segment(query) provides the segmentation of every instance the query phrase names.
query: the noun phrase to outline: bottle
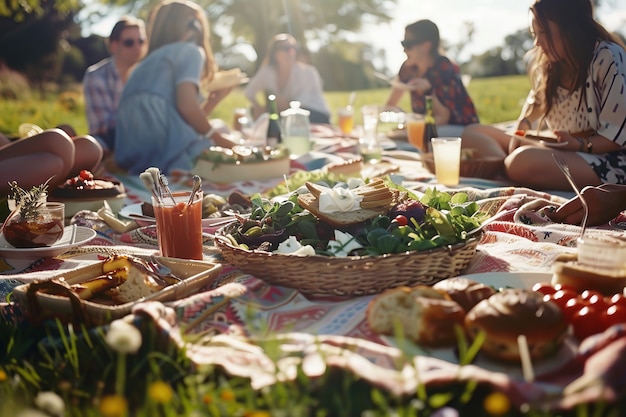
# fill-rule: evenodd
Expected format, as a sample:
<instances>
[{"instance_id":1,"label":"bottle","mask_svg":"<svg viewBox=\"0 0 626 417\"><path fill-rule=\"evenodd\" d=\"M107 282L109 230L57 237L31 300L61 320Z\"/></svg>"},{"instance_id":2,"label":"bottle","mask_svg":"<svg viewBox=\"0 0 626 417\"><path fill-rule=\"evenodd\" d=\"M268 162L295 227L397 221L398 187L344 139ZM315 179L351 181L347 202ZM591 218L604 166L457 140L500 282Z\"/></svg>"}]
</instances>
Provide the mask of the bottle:
<instances>
[{"instance_id":1,"label":"bottle","mask_svg":"<svg viewBox=\"0 0 626 417\"><path fill-rule=\"evenodd\" d=\"M309 121L310 111L302 108L300 101L290 101L290 108L280 113L281 118L283 123L284 133L283 143L289 149L291 156L297 157L307 153L311 150L310 131L310 125Z\"/></svg>"},{"instance_id":2,"label":"bottle","mask_svg":"<svg viewBox=\"0 0 626 417\"><path fill-rule=\"evenodd\" d=\"M433 113L432 96L428 95L425 98L425 110L426 110L424 119L425 123L423 142L424 149L428 152L432 152L431 138L438 136L437 129Z\"/></svg>"},{"instance_id":3,"label":"bottle","mask_svg":"<svg viewBox=\"0 0 626 417\"><path fill-rule=\"evenodd\" d=\"M282 143L282 135L278 111L277 110L276 100L276 96L270 93L267 97L267 110L269 114L269 119L267 131L267 146L274 148L279 144Z\"/></svg>"},{"instance_id":4,"label":"bottle","mask_svg":"<svg viewBox=\"0 0 626 417\"><path fill-rule=\"evenodd\" d=\"M362 107L363 127L363 134L359 139L359 152L363 159L363 163L375 164L381 161L382 157L382 149L378 140L377 133L377 128L379 113L378 106L368 105Z\"/></svg>"}]
</instances>

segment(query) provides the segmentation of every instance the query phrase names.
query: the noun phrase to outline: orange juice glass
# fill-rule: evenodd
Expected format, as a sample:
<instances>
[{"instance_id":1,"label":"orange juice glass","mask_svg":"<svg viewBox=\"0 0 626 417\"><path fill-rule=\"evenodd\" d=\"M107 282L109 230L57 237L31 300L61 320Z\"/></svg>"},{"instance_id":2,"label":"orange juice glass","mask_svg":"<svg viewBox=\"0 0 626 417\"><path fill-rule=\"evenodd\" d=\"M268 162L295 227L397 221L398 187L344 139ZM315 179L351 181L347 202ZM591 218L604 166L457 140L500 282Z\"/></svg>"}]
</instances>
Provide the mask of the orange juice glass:
<instances>
[{"instance_id":1,"label":"orange juice glass","mask_svg":"<svg viewBox=\"0 0 626 417\"><path fill-rule=\"evenodd\" d=\"M176 204L167 196L163 196L161 203L152 196L160 252L162 256L186 259L203 260L202 241L202 207L203 193L200 189L195 195L191 205L187 205L192 191L177 192L173 193Z\"/></svg>"},{"instance_id":2,"label":"orange juice glass","mask_svg":"<svg viewBox=\"0 0 626 417\"><path fill-rule=\"evenodd\" d=\"M417 148L422 152L427 152L424 142L424 137L425 123L424 116L420 114L408 114L406 121L406 126L408 138L409 143L410 143Z\"/></svg>"},{"instance_id":3,"label":"orange juice glass","mask_svg":"<svg viewBox=\"0 0 626 417\"><path fill-rule=\"evenodd\" d=\"M350 106L339 108L338 113L338 122L340 129L342 133L347 135L352 133L354 126L354 109Z\"/></svg>"}]
</instances>

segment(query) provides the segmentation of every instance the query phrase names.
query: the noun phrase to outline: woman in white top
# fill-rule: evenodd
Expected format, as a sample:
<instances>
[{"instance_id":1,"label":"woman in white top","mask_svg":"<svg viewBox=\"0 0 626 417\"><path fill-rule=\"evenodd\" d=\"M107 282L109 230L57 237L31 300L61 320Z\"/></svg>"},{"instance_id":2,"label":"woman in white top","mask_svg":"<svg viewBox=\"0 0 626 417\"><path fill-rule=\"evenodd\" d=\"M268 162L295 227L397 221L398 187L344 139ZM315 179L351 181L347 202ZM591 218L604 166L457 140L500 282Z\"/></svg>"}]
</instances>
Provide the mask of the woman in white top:
<instances>
[{"instance_id":1,"label":"woman in white top","mask_svg":"<svg viewBox=\"0 0 626 417\"><path fill-rule=\"evenodd\" d=\"M315 67L298 60L297 42L290 34L279 34L274 36L268 48L268 53L261 66L248 84L244 92L252 105L252 112L255 119L265 111L265 95L269 93L276 95L277 108L279 112L289 108L289 101L297 101L301 102L301 107L310 111L310 122L315 123L323 123L328 124L330 120L330 111L324 98L321 78ZM259 101L259 93L263 93L262 101Z\"/></svg>"},{"instance_id":2,"label":"woman in white top","mask_svg":"<svg viewBox=\"0 0 626 417\"><path fill-rule=\"evenodd\" d=\"M533 89L522 112L517 128L526 131L546 124L560 142L550 147L545 145L521 146L508 134L490 126L472 125L463 132L463 147L480 149L483 154L506 156L505 162L508 178L521 185L548 190L571 190L569 184L553 159L553 154L566 162L579 187L604 183L626 184L626 53L622 45L594 19L591 0L536 0L531 7L531 28L535 38L535 46L532 51L530 73Z\"/></svg>"}]
</instances>

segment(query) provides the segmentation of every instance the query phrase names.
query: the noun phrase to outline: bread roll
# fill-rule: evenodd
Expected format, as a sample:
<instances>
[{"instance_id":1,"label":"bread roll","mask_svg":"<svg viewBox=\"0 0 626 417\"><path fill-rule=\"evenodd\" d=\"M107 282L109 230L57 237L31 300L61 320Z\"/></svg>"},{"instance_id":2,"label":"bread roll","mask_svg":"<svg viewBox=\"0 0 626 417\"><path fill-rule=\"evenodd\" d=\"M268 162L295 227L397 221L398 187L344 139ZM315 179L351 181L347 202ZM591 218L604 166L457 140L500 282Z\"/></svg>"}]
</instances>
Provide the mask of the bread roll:
<instances>
[{"instance_id":1,"label":"bread roll","mask_svg":"<svg viewBox=\"0 0 626 417\"><path fill-rule=\"evenodd\" d=\"M437 282L433 287L438 290L443 291L449 295L452 300L456 302L467 312L473 308L477 303L487 298L496 293L496 291L493 287L462 277L453 277Z\"/></svg>"},{"instance_id":2,"label":"bread roll","mask_svg":"<svg viewBox=\"0 0 626 417\"><path fill-rule=\"evenodd\" d=\"M572 287L580 293L587 289L591 290L595 290L606 296L610 296L617 293L623 293L626 286L626 274L624 271L602 270L598 268L585 266L576 262L555 262L552 267L553 273L551 284L564 284Z\"/></svg>"},{"instance_id":3,"label":"bread roll","mask_svg":"<svg viewBox=\"0 0 626 417\"><path fill-rule=\"evenodd\" d=\"M454 344L456 340L455 325L462 326L465 313L462 308L445 294L425 285L419 285L413 288L405 287L400 287L383 292L369 303L367 311L367 320L370 327L376 333L388 335L395 335L399 325L405 337L421 345L432 347L444 346Z\"/></svg>"},{"instance_id":4,"label":"bread roll","mask_svg":"<svg viewBox=\"0 0 626 417\"><path fill-rule=\"evenodd\" d=\"M567 333L568 323L557 305L551 302L542 300L544 295L523 289L505 289L480 302L468 312L465 318L465 327L470 337L474 338L481 331L485 332L486 338L481 350L488 356L495 359L510 362L520 362L520 355L517 339L522 334L526 336L530 353L531 359L538 360L548 357L559 350Z\"/></svg>"}]
</instances>

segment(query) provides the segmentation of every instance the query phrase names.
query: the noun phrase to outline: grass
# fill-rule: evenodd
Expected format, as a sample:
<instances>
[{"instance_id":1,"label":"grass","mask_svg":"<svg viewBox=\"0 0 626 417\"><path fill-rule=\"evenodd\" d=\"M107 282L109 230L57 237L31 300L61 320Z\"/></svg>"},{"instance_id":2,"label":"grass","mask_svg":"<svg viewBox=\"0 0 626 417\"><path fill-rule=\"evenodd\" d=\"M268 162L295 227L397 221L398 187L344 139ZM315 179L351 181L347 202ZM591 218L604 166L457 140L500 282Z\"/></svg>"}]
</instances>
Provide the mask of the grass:
<instances>
[{"instance_id":1,"label":"grass","mask_svg":"<svg viewBox=\"0 0 626 417\"><path fill-rule=\"evenodd\" d=\"M45 128L53 127L62 124L71 124L79 134L85 134L88 130L84 110L84 103L78 86L58 93L48 92L43 100L39 94L25 94L13 100L0 100L0 133L15 135L21 123L33 123ZM529 88L529 82L525 75L516 76L498 77L472 80L468 88L470 94L476 106L481 122L490 124L510 120L517 118ZM230 123L235 108L249 106L242 89L237 89L224 99L210 117L219 118ZM357 90L354 105L357 109L366 104L384 105L389 93L389 89ZM324 93L332 113L331 123L337 124L337 109L347 104L350 92L331 91ZM409 109L409 95L405 94L400 104L403 109ZM357 111L355 123L360 123L361 119Z\"/></svg>"}]
</instances>

